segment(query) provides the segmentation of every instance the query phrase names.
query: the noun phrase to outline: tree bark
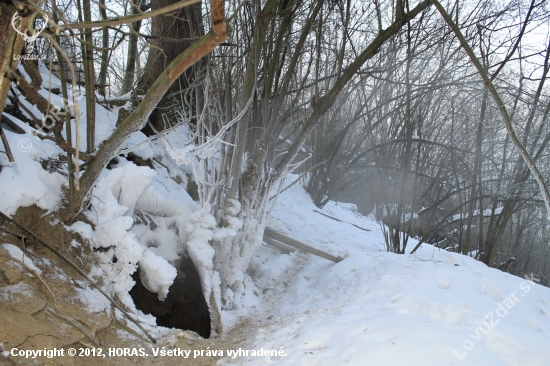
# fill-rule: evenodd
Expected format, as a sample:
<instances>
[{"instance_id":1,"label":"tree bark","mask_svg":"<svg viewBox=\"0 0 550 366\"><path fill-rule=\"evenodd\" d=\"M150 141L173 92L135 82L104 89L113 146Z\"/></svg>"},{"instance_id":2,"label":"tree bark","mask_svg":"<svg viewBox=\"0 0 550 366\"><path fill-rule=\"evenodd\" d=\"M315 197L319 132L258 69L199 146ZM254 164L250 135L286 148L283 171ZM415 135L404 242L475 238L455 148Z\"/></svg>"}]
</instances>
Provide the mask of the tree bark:
<instances>
[{"instance_id":1,"label":"tree bark","mask_svg":"<svg viewBox=\"0 0 550 366\"><path fill-rule=\"evenodd\" d=\"M86 150L89 155L95 150L95 77L93 54L92 46L93 42L91 28L84 31L82 39L82 50L86 96L86 105L87 135L87 148ZM83 0L82 10L84 21L91 22L91 9L90 0ZM80 6L80 0L76 1Z\"/></svg>"},{"instance_id":2,"label":"tree bark","mask_svg":"<svg viewBox=\"0 0 550 366\"><path fill-rule=\"evenodd\" d=\"M135 73L136 63L138 51L138 33L140 29L141 25L141 20L136 22L130 23L130 34L128 43L128 47L127 60L124 77L123 85L120 94L123 95L131 91L134 81L135 77ZM139 14L139 8L143 2L141 0L137 0L132 8L132 14Z\"/></svg>"},{"instance_id":3,"label":"tree bark","mask_svg":"<svg viewBox=\"0 0 550 366\"><path fill-rule=\"evenodd\" d=\"M104 97L107 95L106 90L107 78L107 74L109 47L109 31L107 27L104 27L102 31L102 42L101 61L98 82L99 93ZM99 0L99 12L103 20L107 19L107 15L105 5L105 0Z\"/></svg>"},{"instance_id":4,"label":"tree bark","mask_svg":"<svg viewBox=\"0 0 550 366\"><path fill-rule=\"evenodd\" d=\"M26 9L25 3L20 3L17 9L12 3L0 2L0 89L0 111L4 110L6 100L11 84L12 80L16 79L15 71L19 62L14 56L21 55L25 41L16 32L12 26L11 22L13 16L18 9L22 11ZM32 20L30 16L21 17L20 29L27 29Z\"/></svg>"},{"instance_id":5,"label":"tree bark","mask_svg":"<svg viewBox=\"0 0 550 366\"><path fill-rule=\"evenodd\" d=\"M476 138L476 150L474 166L472 174L472 184L470 189L469 198L470 202L468 206L466 222L466 230L462 250L462 254L467 255L471 250L471 232L473 220L476 193L478 192L478 173L481 165L483 122L484 122L487 104L488 94L487 88L484 88L482 100L481 109ZM483 215L481 211L479 215ZM481 210L481 204L479 209Z\"/></svg>"},{"instance_id":6,"label":"tree bark","mask_svg":"<svg viewBox=\"0 0 550 366\"><path fill-rule=\"evenodd\" d=\"M155 38L150 47L147 63L142 77L138 84L138 91L147 91L155 82L159 76L177 56L193 44L196 38L204 35L204 26L202 20L202 2L198 2L189 6L170 13L152 18L151 36ZM196 98L201 98L196 94L187 101L189 105L183 107L183 94L200 76L201 64L196 64L187 70L182 75L171 87L150 116L150 122L157 131L161 131L171 126L164 126L165 120L174 125L178 116L177 112L184 108L189 108L192 116L196 110ZM152 3L152 11L172 5L178 2L177 0L157 0ZM153 130L146 126L143 131L149 135L155 134ZM175 96L171 94L178 92Z\"/></svg>"}]
</instances>

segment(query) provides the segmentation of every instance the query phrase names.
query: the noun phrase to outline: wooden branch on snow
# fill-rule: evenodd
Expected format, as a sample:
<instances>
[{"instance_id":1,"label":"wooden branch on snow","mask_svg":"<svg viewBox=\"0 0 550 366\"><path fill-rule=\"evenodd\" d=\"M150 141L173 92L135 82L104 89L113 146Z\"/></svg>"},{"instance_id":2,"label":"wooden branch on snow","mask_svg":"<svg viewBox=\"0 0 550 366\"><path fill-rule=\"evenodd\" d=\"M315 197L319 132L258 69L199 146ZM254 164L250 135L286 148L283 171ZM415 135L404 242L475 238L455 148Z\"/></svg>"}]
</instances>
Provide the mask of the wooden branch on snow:
<instances>
[{"instance_id":1,"label":"wooden branch on snow","mask_svg":"<svg viewBox=\"0 0 550 366\"><path fill-rule=\"evenodd\" d=\"M355 224L344 221L329 215L314 209L313 211L322 215L326 217L334 220L340 222L349 224L359 229L366 231L371 231L371 230L364 228L361 227Z\"/></svg>"},{"instance_id":2,"label":"wooden branch on snow","mask_svg":"<svg viewBox=\"0 0 550 366\"><path fill-rule=\"evenodd\" d=\"M307 253L315 255L325 259L330 260L337 263L344 259L340 257L336 257L288 237L273 230L267 227L264 232L264 241L268 244L286 252L291 252L297 250Z\"/></svg>"},{"instance_id":3,"label":"wooden branch on snow","mask_svg":"<svg viewBox=\"0 0 550 366\"><path fill-rule=\"evenodd\" d=\"M25 130L20 127L12 120L12 116L11 116L7 114L1 114L0 121L0 122L4 124L11 130L18 134L26 134Z\"/></svg>"},{"instance_id":4,"label":"wooden branch on snow","mask_svg":"<svg viewBox=\"0 0 550 366\"><path fill-rule=\"evenodd\" d=\"M14 158L12 153L7 139L0 124L0 137L3 143L5 150L5 152L8 158L9 162L14 162Z\"/></svg>"},{"instance_id":5,"label":"wooden branch on snow","mask_svg":"<svg viewBox=\"0 0 550 366\"><path fill-rule=\"evenodd\" d=\"M267 236L263 236L263 241L268 245L277 249L283 253L286 254L296 251L297 249L293 247L289 246L278 241Z\"/></svg>"}]
</instances>

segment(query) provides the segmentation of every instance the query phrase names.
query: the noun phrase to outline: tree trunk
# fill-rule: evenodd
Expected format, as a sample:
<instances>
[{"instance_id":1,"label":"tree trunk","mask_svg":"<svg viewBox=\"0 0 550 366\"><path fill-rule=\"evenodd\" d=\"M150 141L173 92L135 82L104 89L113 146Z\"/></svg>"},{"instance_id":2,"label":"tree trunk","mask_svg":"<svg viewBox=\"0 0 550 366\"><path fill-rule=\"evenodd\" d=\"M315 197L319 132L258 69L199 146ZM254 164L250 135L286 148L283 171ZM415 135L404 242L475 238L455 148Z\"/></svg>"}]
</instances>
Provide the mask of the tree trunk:
<instances>
[{"instance_id":1,"label":"tree trunk","mask_svg":"<svg viewBox=\"0 0 550 366\"><path fill-rule=\"evenodd\" d=\"M150 88L158 77L168 66L172 61L192 44L196 38L204 35L204 28L202 18L202 1L173 12L152 18L151 35L154 39L151 45L146 66L142 77L138 84L138 90L143 93ZM177 123L178 112L183 110L192 116L197 113L196 100L201 98L197 89L197 93L190 93L191 97L184 101L184 92L200 78L201 63L199 62L184 72L172 86L160 102L149 118L150 122L157 131L161 131L170 126L165 126L165 120L173 125ZM174 4L180 0L160 0L152 2L152 11ZM150 135L154 134L153 130L146 126L143 131Z\"/></svg>"},{"instance_id":2,"label":"tree trunk","mask_svg":"<svg viewBox=\"0 0 550 366\"><path fill-rule=\"evenodd\" d=\"M91 29L86 29L83 34L81 47L82 51L85 82L86 98L87 139L87 147L86 152L89 154L93 153L95 149L95 76L93 54L93 39ZM91 9L90 0L83 0L82 7L83 19L87 22L91 21ZM80 0L76 0L80 11ZM82 14L78 14L80 19L82 22Z\"/></svg>"},{"instance_id":3,"label":"tree trunk","mask_svg":"<svg viewBox=\"0 0 550 366\"><path fill-rule=\"evenodd\" d=\"M134 82L135 76L136 63L138 52L138 33L140 29L141 25L141 21L130 23L130 34L129 38L128 45L127 61L125 71L123 85L120 94L123 95L131 91ZM132 8L132 14L139 14L139 8L143 2L141 0L137 0Z\"/></svg>"},{"instance_id":4,"label":"tree trunk","mask_svg":"<svg viewBox=\"0 0 550 366\"><path fill-rule=\"evenodd\" d=\"M486 87L483 93L480 116L477 132L476 143L476 152L474 166L472 174L472 183L469 196L469 204L467 212L466 225L465 239L462 250L462 254L467 255L471 250L471 232L475 203L475 196L478 191L478 172L480 167L481 161L482 134L483 130L483 122L485 117L488 95L488 91ZM479 215L483 215L481 211Z\"/></svg>"},{"instance_id":5,"label":"tree trunk","mask_svg":"<svg viewBox=\"0 0 550 366\"><path fill-rule=\"evenodd\" d=\"M102 41L101 62L99 75L98 82L98 88L101 95L105 97L106 95L107 74L109 47L109 31L107 27L104 27L102 31ZM99 10L101 17L103 20L107 19L105 4L105 0L99 0Z\"/></svg>"},{"instance_id":6,"label":"tree trunk","mask_svg":"<svg viewBox=\"0 0 550 366\"><path fill-rule=\"evenodd\" d=\"M17 77L14 73L19 60L14 57L17 55L21 55L25 41L18 35L11 24L12 18L17 9L11 3L0 2L0 86L0 111L4 110L5 103L11 84L12 80ZM31 16L21 17L20 29L26 29L31 21ZM22 3L21 7L23 10L24 6Z\"/></svg>"}]
</instances>

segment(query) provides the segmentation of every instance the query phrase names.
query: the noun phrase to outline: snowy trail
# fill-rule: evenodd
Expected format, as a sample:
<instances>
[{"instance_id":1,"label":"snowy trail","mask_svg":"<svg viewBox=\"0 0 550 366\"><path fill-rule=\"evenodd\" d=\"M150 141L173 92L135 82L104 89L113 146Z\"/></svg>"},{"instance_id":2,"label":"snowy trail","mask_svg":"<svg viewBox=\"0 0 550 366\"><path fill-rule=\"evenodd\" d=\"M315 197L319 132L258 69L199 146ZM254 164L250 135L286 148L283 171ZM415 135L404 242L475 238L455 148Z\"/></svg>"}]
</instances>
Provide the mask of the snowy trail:
<instances>
[{"instance_id":1,"label":"snowy trail","mask_svg":"<svg viewBox=\"0 0 550 366\"><path fill-rule=\"evenodd\" d=\"M272 329L282 326L284 322L280 312L281 305L287 296L290 285L294 282L298 275L311 261L311 257L305 253L296 252L289 254L282 254L277 250L262 244L255 255L248 272L254 279L255 292L256 298L248 297L248 306L242 309L231 311L226 320L230 328L220 339L228 338L232 341L226 343L228 350L252 350L259 335L260 337L267 329ZM235 357L225 357L220 360L218 364L223 365L235 361Z\"/></svg>"},{"instance_id":2,"label":"snowy trail","mask_svg":"<svg viewBox=\"0 0 550 366\"><path fill-rule=\"evenodd\" d=\"M187 359L185 365L195 366L226 365L240 358L228 357L228 351L249 350L253 348L258 336L265 333L266 329L274 329L284 325L278 310L287 295L289 285L293 282L297 275L310 261L309 256L298 252L288 255L280 255L280 252L266 246L262 246L256 255L256 266L264 261L271 260L272 269L277 268L281 270L272 272L273 278L265 273L257 278L257 296L249 299L249 307L229 312L225 312L227 328L221 336L208 339L197 338L191 341L183 337L171 347L192 350L223 350L226 357L211 357L207 356ZM284 262L274 266L273 261ZM168 361L167 365L176 364Z\"/></svg>"},{"instance_id":3,"label":"snowy trail","mask_svg":"<svg viewBox=\"0 0 550 366\"><path fill-rule=\"evenodd\" d=\"M231 360L223 359L218 364L341 365L550 365L550 289L488 267L472 258L443 251L425 244L415 255L396 255L384 251L380 229L377 224L356 214L344 204L330 204L322 211L372 231L367 232L313 213L312 202L299 186L282 197L269 225L295 238L346 259L336 264L317 257L304 257L304 262L294 265L291 256L272 253L263 248L251 264L251 272L259 287L276 280L290 281L288 289L279 288L270 293L264 294L265 302L256 323L257 333L248 337L242 349L284 349L286 357L243 357ZM270 314L264 321L263 314Z\"/></svg>"}]
</instances>

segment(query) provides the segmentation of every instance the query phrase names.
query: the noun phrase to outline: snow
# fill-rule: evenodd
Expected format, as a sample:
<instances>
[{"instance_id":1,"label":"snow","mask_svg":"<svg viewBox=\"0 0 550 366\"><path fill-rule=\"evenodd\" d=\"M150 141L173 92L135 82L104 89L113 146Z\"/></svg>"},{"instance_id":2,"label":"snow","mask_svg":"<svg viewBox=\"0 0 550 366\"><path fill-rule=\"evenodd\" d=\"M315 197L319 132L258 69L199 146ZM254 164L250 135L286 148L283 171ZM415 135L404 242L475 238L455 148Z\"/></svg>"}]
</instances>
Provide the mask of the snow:
<instances>
[{"instance_id":1,"label":"snow","mask_svg":"<svg viewBox=\"0 0 550 366\"><path fill-rule=\"evenodd\" d=\"M93 238L93 230L91 226L81 221L77 221L67 228L69 230L77 233L81 235L82 238L90 240Z\"/></svg>"},{"instance_id":2,"label":"snow","mask_svg":"<svg viewBox=\"0 0 550 366\"><path fill-rule=\"evenodd\" d=\"M61 151L53 142L37 140L31 133L34 129L14 118L10 118L20 127L25 130L26 134L17 134L8 130L4 131L11 149L15 162L10 163L5 153L0 153L0 163L2 167L0 174L0 210L10 216L16 213L18 207L27 207L35 204L39 207L48 211L55 211L63 194L61 188L65 181L64 177L55 171L51 173L43 169L39 161L57 156Z\"/></svg>"},{"instance_id":3,"label":"snow","mask_svg":"<svg viewBox=\"0 0 550 366\"><path fill-rule=\"evenodd\" d=\"M201 284L206 302L210 305L210 295L212 291L219 290L220 282L219 275L214 271L213 260L215 252L209 242L214 236L212 229L216 226L216 220L210 213L210 208L208 205L192 214L189 221L184 229L186 238L187 251L199 273L201 280Z\"/></svg>"},{"instance_id":4,"label":"snow","mask_svg":"<svg viewBox=\"0 0 550 366\"><path fill-rule=\"evenodd\" d=\"M36 272L40 274L41 274L42 271L37 267L36 267L34 263L29 257L24 254L22 250L18 247L12 244L7 243L3 243L2 247L7 250L12 257L22 262L27 266Z\"/></svg>"},{"instance_id":5,"label":"snow","mask_svg":"<svg viewBox=\"0 0 550 366\"><path fill-rule=\"evenodd\" d=\"M484 217L488 217L492 215L492 209L486 209L484 210L483 211L483 215ZM456 221L461 219L461 214L457 214L452 217L451 221ZM494 214L497 215L501 214L503 207L497 207L495 210ZM473 216L478 216L480 211L479 212L479 209L473 211ZM464 213L463 215L462 213L462 218L464 219L468 218L468 213Z\"/></svg>"},{"instance_id":6,"label":"snow","mask_svg":"<svg viewBox=\"0 0 550 366\"><path fill-rule=\"evenodd\" d=\"M123 150L120 152L127 153L133 152L136 155L146 160L149 159L153 159L155 155L155 151L153 146L148 140L145 134L140 131L135 133L124 143L123 148L127 149L127 151Z\"/></svg>"},{"instance_id":7,"label":"snow","mask_svg":"<svg viewBox=\"0 0 550 366\"><path fill-rule=\"evenodd\" d=\"M82 288L76 287L75 289L79 294L79 298L81 299L87 310L93 313L102 313L110 310L112 304L95 288L91 287L87 282L81 281Z\"/></svg>"},{"instance_id":8,"label":"snow","mask_svg":"<svg viewBox=\"0 0 550 366\"><path fill-rule=\"evenodd\" d=\"M100 267L95 269L94 276L101 279L111 293L115 294L131 309L136 309L128 292L136 284L131 275L139 268L140 277L144 285L153 292L157 293L160 300L164 300L177 274L175 266L180 257L184 247L184 242L177 233L182 232L192 214L198 207L183 188L172 180L165 169L157 171L145 166L138 166L119 156L119 163L110 170L103 171L96 184L91 202L93 207L84 213L93 224L94 228L83 222L77 222L69 228L91 242L94 249L104 249L94 252ZM136 217L141 218L145 223L136 222Z\"/></svg>"},{"instance_id":9,"label":"snow","mask_svg":"<svg viewBox=\"0 0 550 366\"><path fill-rule=\"evenodd\" d=\"M149 250L145 250L143 253L142 258L139 262L139 273L141 281L145 288L152 292L157 293L160 301L164 301L168 294L168 290L174 281L177 275L176 269L165 259Z\"/></svg>"},{"instance_id":10,"label":"snow","mask_svg":"<svg viewBox=\"0 0 550 366\"><path fill-rule=\"evenodd\" d=\"M12 285L2 287L2 291L0 291L0 301L4 302L8 302L12 300L13 296L11 295L21 294L25 297L31 297L35 296L33 289L31 286L23 282L19 282L18 284Z\"/></svg>"},{"instance_id":11,"label":"snow","mask_svg":"<svg viewBox=\"0 0 550 366\"><path fill-rule=\"evenodd\" d=\"M96 191L100 192L105 189L111 190L112 197L117 200L118 204L127 207L126 216L132 216L137 202L145 190L150 184L157 172L147 167L139 167L131 163L125 165L105 172L105 178L98 181ZM99 203L99 206L105 207L108 205ZM106 196L111 196L109 193L105 193ZM110 214L106 219L111 219Z\"/></svg>"},{"instance_id":12,"label":"snow","mask_svg":"<svg viewBox=\"0 0 550 366\"><path fill-rule=\"evenodd\" d=\"M2 342L0 342L0 355L1 353L2 357L7 358L9 356L10 352L6 351L4 348L4 346Z\"/></svg>"},{"instance_id":13,"label":"snow","mask_svg":"<svg viewBox=\"0 0 550 366\"><path fill-rule=\"evenodd\" d=\"M147 246L149 251L173 263L179 259L183 246L178 237L173 231L164 226L160 226L153 230L144 225L134 225L131 230L135 234L139 241ZM163 223L160 220L159 223Z\"/></svg>"},{"instance_id":14,"label":"snow","mask_svg":"<svg viewBox=\"0 0 550 366\"><path fill-rule=\"evenodd\" d=\"M10 216L16 213L17 208L35 205L48 211L56 211L63 196L62 187L67 184L66 179L63 175L56 171L50 172L42 168L40 161L54 158L65 153L52 141L38 139L37 134L44 134L13 117L9 117L27 133L21 135L14 133L7 129L4 131L11 149L15 162L9 163L5 153L0 153L0 163L2 167L0 174L0 210ZM100 105L96 103L96 148L114 131L117 118L117 114L109 111ZM44 97L50 101L53 109L59 109L64 105L62 97L48 91L49 87L60 87L61 83L57 78L49 73L49 69L41 62L39 62L39 70L43 78L43 86L38 92ZM68 84L69 99L68 103L72 114L75 114L74 101L78 107L80 123L80 151L86 151L86 132L83 121L86 109L86 101L84 93L79 89L74 91ZM35 115L27 117L43 119L43 114L34 106L21 97L20 101ZM72 119L73 146L76 142L76 121ZM23 67L18 67L23 75L27 75Z\"/></svg>"},{"instance_id":15,"label":"snow","mask_svg":"<svg viewBox=\"0 0 550 366\"><path fill-rule=\"evenodd\" d=\"M184 246L177 232L182 232L192 214L198 208L184 189L166 176L166 172L159 173L147 167L138 166L119 157L120 161L113 169L104 171L96 184L92 201L92 208L85 213L95 226L93 232L90 226L81 222L73 224L70 228L93 243L94 248L105 248L94 253L99 262L100 271L93 273L110 286L110 291L122 299L129 308L134 309L133 301L128 293L135 283L131 275L139 268L140 277L144 285L153 292L157 293L161 302L165 299L177 273L174 266L180 257ZM148 225L136 223L136 217L141 218Z\"/></svg>"},{"instance_id":16,"label":"snow","mask_svg":"<svg viewBox=\"0 0 550 366\"><path fill-rule=\"evenodd\" d=\"M255 255L248 272L258 288L266 293L260 305L252 300L246 304L252 313L259 313L256 318L265 320L253 340L244 349L285 350L286 357L246 357L224 360L224 364L338 365L449 365L462 363L468 365L550 365L550 290L524 278L520 278L488 267L472 258L444 251L425 244L413 255L401 255L385 252L383 238L379 224L357 214L352 206L331 202L322 210L328 214L370 230L366 232L344 222L337 222L314 212L316 208L302 187L295 186L282 194L272 213L268 226L315 247L346 258L337 264L323 259L295 252L289 256L263 246ZM282 288L285 281L289 281L288 288Z\"/></svg>"},{"instance_id":17,"label":"snow","mask_svg":"<svg viewBox=\"0 0 550 366\"><path fill-rule=\"evenodd\" d=\"M286 356L225 359L222 364L337 365L347 363L353 365L550 365L550 289L536 285L536 278L521 278L490 268L470 257L444 251L425 244L414 254L398 255L386 252L380 224L360 215L353 204L330 202L322 209L317 208L302 187L296 185L281 194L267 221L270 228L344 260L336 264L325 259L298 252L287 254L263 245L255 252L244 278L240 270L247 259L227 251L226 261L230 280L241 283L242 287L226 290L224 301L237 303L241 309L224 310L217 304L226 332L244 315L260 326L241 346L250 349L284 350ZM88 222L76 222L66 229L79 233L85 243L71 242L72 246L91 245L97 265L92 266L90 275L100 281L104 290L120 299L155 336L166 334L166 329L154 326L155 318L137 312L128 291L135 285L132 275L138 268L142 282L163 301L177 274L175 266L185 250L198 268L206 301L210 303L211 295L220 300L220 276L214 269L215 250L210 243L213 238L220 242L235 236L242 230L251 235L244 250L249 255L262 238L253 236L266 223L249 221L245 224L240 217L241 204L234 200L226 209L228 227L217 227L209 206L200 207L185 190L191 168L180 165L191 159L194 146L189 144L189 132L185 126L178 126L155 141L150 141L140 131L134 134L123 147L144 159L153 159L154 169L137 165L120 156L114 168L104 170L94 188L89 207L84 213ZM45 170L40 162L63 153L53 142L36 138L27 124L15 121L27 133L21 136L5 129L16 163L9 163L4 153L0 155L0 210L12 216L18 207L35 205L52 212L59 207L66 178L58 172ZM96 146L115 129L117 114L97 105ZM111 306L97 290L84 284L78 295L90 311L100 312ZM6 243L1 246L36 271L41 272L18 247ZM5 293L29 291L26 285L4 287ZM81 116L85 115L85 99L76 97ZM81 123L81 150L85 150L86 132ZM40 65L45 84L50 84L49 72ZM53 104L63 104L59 96L49 95ZM212 156L215 150L205 149L201 156ZM57 88L61 82L52 76L51 85ZM27 103L27 107L40 118L38 110ZM414 248L416 241L410 240L408 250Z\"/></svg>"}]
</instances>

